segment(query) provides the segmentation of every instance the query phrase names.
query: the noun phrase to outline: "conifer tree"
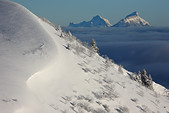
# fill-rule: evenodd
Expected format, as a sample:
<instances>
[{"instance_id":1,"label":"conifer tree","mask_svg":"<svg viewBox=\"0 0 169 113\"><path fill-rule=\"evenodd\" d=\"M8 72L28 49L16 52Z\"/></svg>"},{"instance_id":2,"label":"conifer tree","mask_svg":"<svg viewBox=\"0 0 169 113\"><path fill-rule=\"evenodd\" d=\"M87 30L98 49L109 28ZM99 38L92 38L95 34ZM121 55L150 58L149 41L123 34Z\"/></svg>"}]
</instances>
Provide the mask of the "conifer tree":
<instances>
[{"instance_id":1,"label":"conifer tree","mask_svg":"<svg viewBox=\"0 0 169 113\"><path fill-rule=\"evenodd\" d=\"M72 36L71 32L69 30L67 34L69 35L67 36Z\"/></svg>"},{"instance_id":2,"label":"conifer tree","mask_svg":"<svg viewBox=\"0 0 169 113\"><path fill-rule=\"evenodd\" d=\"M96 41L93 39L92 38L91 44L91 48L94 52L99 53L99 49L96 44Z\"/></svg>"},{"instance_id":3,"label":"conifer tree","mask_svg":"<svg viewBox=\"0 0 169 113\"><path fill-rule=\"evenodd\" d=\"M148 78L146 70L145 69L142 71L141 78L142 84L145 86L147 86L147 80Z\"/></svg>"},{"instance_id":4,"label":"conifer tree","mask_svg":"<svg viewBox=\"0 0 169 113\"><path fill-rule=\"evenodd\" d=\"M153 89L152 82L153 84L152 79L152 78L150 74L149 73L149 77L148 78L147 73L145 69L144 69L141 75L141 80L143 85L150 89Z\"/></svg>"},{"instance_id":5,"label":"conifer tree","mask_svg":"<svg viewBox=\"0 0 169 113\"><path fill-rule=\"evenodd\" d=\"M141 76L141 72L139 70L138 73L136 77L136 79L141 85L142 83Z\"/></svg>"},{"instance_id":6,"label":"conifer tree","mask_svg":"<svg viewBox=\"0 0 169 113\"><path fill-rule=\"evenodd\" d=\"M119 65L118 70L122 75L123 73L123 68L122 70L123 66L121 65Z\"/></svg>"},{"instance_id":7,"label":"conifer tree","mask_svg":"<svg viewBox=\"0 0 169 113\"><path fill-rule=\"evenodd\" d=\"M149 73L148 82L147 80L148 88L153 89L152 83L153 83L151 75Z\"/></svg>"}]
</instances>

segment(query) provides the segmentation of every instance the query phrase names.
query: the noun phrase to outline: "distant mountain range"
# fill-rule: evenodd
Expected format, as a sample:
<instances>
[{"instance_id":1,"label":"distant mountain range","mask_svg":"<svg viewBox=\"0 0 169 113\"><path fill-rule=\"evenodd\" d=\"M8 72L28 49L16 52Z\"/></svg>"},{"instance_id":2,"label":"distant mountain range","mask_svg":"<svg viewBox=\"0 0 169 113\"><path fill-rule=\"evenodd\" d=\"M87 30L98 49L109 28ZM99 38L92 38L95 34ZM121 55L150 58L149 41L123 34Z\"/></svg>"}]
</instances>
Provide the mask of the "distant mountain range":
<instances>
[{"instance_id":1,"label":"distant mountain range","mask_svg":"<svg viewBox=\"0 0 169 113\"><path fill-rule=\"evenodd\" d=\"M76 24L77 23L71 23L70 22L69 27L138 27L151 26L150 23L140 17L138 12L134 12L128 15L123 19L120 20L120 21L113 25L109 22L110 21L98 15L94 17L89 21L88 22L84 21Z\"/></svg>"},{"instance_id":2,"label":"distant mountain range","mask_svg":"<svg viewBox=\"0 0 169 113\"><path fill-rule=\"evenodd\" d=\"M89 21L88 22L84 21L77 24L75 23L70 23L69 26L72 27L108 27L112 26L108 20L98 15L94 17Z\"/></svg>"}]
</instances>

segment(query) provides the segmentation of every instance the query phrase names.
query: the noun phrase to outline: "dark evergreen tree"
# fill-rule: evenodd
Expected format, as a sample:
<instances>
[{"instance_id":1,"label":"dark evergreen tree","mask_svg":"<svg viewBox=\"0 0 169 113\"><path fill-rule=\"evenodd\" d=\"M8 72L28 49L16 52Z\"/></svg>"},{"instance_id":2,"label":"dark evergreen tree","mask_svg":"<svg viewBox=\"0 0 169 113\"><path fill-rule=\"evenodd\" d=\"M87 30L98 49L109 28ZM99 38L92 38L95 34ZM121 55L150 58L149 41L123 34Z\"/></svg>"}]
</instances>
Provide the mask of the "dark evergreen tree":
<instances>
[{"instance_id":1,"label":"dark evergreen tree","mask_svg":"<svg viewBox=\"0 0 169 113\"><path fill-rule=\"evenodd\" d=\"M153 89L152 82L152 78L150 74L148 78L147 73L145 69L142 71L141 78L141 80L143 85L150 89Z\"/></svg>"},{"instance_id":2,"label":"dark evergreen tree","mask_svg":"<svg viewBox=\"0 0 169 113\"><path fill-rule=\"evenodd\" d=\"M151 75L149 73L148 81L147 79L148 88L153 89L152 83L153 85L153 83Z\"/></svg>"},{"instance_id":3,"label":"dark evergreen tree","mask_svg":"<svg viewBox=\"0 0 169 113\"><path fill-rule=\"evenodd\" d=\"M146 70L145 69L142 71L141 78L142 84L145 86L147 86L147 80L148 78Z\"/></svg>"},{"instance_id":4,"label":"dark evergreen tree","mask_svg":"<svg viewBox=\"0 0 169 113\"><path fill-rule=\"evenodd\" d=\"M99 49L96 44L96 41L93 39L92 38L91 44L91 48L94 52L99 53Z\"/></svg>"}]
</instances>

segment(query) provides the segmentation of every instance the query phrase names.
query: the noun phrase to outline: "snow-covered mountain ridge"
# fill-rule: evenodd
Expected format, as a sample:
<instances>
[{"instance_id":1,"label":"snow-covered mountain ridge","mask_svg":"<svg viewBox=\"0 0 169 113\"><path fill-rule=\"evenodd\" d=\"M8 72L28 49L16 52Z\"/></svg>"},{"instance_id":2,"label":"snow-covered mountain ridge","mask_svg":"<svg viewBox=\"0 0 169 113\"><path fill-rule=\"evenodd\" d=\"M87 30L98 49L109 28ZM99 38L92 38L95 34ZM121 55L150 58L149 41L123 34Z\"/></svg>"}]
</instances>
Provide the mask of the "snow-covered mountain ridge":
<instances>
[{"instance_id":1,"label":"snow-covered mountain ridge","mask_svg":"<svg viewBox=\"0 0 169 113\"><path fill-rule=\"evenodd\" d=\"M93 20L87 21L89 22L84 21L77 24L75 23L71 23L70 22L69 27L110 27L111 26L110 22L106 19L98 15L96 15L96 16L91 19Z\"/></svg>"},{"instance_id":2,"label":"snow-covered mountain ridge","mask_svg":"<svg viewBox=\"0 0 169 113\"><path fill-rule=\"evenodd\" d=\"M133 74L115 63L112 63L110 59L106 59L93 52L89 46L77 39L69 33L63 32L60 27L54 25L45 19L40 19L22 6L5 0L6 1L0 1L0 25L2 26L0 29L0 73L1 71L0 80L0 112L3 113L80 113L84 112L99 113L139 113L145 112L149 113L153 112L158 113L169 113L169 101L168 97L162 95L167 95L167 89L153 82L154 91L150 90L129 78L129 74Z\"/></svg>"},{"instance_id":3,"label":"snow-covered mountain ridge","mask_svg":"<svg viewBox=\"0 0 169 113\"><path fill-rule=\"evenodd\" d=\"M139 16L138 12L134 12L130 14L123 19L119 21L119 22L112 26L113 27L140 27L147 26L151 26L149 23L140 17Z\"/></svg>"}]
</instances>

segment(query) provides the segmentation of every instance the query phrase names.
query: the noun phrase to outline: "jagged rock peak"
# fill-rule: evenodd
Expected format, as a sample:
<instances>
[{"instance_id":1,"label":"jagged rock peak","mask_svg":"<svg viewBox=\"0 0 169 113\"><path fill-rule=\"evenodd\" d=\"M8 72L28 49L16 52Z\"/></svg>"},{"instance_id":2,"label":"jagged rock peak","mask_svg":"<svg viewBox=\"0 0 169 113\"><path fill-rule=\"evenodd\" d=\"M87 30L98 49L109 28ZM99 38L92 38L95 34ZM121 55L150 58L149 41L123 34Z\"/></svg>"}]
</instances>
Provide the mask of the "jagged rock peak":
<instances>
[{"instance_id":1,"label":"jagged rock peak","mask_svg":"<svg viewBox=\"0 0 169 113\"><path fill-rule=\"evenodd\" d=\"M94 19L98 18L102 19L103 18L99 15L97 15L92 18Z\"/></svg>"},{"instance_id":2,"label":"jagged rock peak","mask_svg":"<svg viewBox=\"0 0 169 113\"><path fill-rule=\"evenodd\" d=\"M148 22L142 18L140 17L138 12L134 12L130 14L125 17L125 18L120 20L119 22L112 26L113 27L140 27L151 26L149 22Z\"/></svg>"},{"instance_id":3,"label":"jagged rock peak","mask_svg":"<svg viewBox=\"0 0 169 113\"><path fill-rule=\"evenodd\" d=\"M126 18L136 17L139 16L139 13L136 11L126 16Z\"/></svg>"}]
</instances>

